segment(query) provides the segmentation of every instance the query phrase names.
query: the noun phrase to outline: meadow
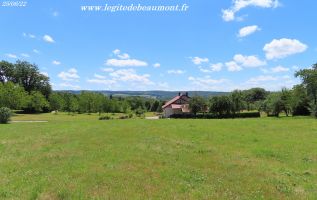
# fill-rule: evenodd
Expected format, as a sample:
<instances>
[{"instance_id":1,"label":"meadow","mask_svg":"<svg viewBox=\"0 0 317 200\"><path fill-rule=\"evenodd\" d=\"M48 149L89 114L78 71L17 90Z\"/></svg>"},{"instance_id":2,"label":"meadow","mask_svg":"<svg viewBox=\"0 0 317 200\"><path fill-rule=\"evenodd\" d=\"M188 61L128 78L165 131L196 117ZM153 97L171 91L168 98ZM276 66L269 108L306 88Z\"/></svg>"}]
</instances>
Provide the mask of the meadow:
<instances>
[{"instance_id":1,"label":"meadow","mask_svg":"<svg viewBox=\"0 0 317 200\"><path fill-rule=\"evenodd\" d=\"M162 119L158 120L134 119L100 121L97 114L72 116L62 113L57 114L17 115L12 120L44 120L48 123L13 123L0 126L0 199L317 199L317 120L307 117L292 117L249 119L202 120L189 119L175 120Z\"/></svg>"}]
</instances>

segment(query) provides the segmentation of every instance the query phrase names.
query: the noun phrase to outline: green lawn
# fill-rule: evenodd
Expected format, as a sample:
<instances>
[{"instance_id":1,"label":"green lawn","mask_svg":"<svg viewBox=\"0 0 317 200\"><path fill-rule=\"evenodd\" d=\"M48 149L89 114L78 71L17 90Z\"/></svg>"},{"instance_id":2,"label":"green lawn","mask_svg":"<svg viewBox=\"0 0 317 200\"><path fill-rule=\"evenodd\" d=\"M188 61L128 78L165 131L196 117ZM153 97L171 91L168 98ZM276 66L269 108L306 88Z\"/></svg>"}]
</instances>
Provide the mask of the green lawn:
<instances>
[{"instance_id":1,"label":"green lawn","mask_svg":"<svg viewBox=\"0 0 317 200\"><path fill-rule=\"evenodd\" d=\"M208 120L144 120L140 119L99 121L97 115L81 115L71 116L64 114L42 114L40 115L21 115L14 117L14 120L47 120L49 123L16 123L0 126L0 199L317 199L317 120L309 118L279 118Z\"/></svg>"}]
</instances>

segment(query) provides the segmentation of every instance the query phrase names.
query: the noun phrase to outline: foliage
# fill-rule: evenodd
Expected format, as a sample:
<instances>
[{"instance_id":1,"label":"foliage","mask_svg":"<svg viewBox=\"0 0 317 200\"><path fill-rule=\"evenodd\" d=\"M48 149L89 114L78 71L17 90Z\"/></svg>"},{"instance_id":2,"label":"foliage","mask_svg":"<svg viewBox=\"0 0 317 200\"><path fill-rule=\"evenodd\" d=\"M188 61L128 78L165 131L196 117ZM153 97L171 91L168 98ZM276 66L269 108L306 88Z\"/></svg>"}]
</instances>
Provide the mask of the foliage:
<instances>
[{"instance_id":1,"label":"foliage","mask_svg":"<svg viewBox=\"0 0 317 200\"><path fill-rule=\"evenodd\" d=\"M235 90L230 94L230 98L232 103L232 112L234 113L242 111L244 108L245 110L245 103L243 93L244 92L239 90Z\"/></svg>"},{"instance_id":2,"label":"foliage","mask_svg":"<svg viewBox=\"0 0 317 200\"><path fill-rule=\"evenodd\" d=\"M112 117L108 115L103 115L105 116L101 116L100 115L99 120L109 120L114 119Z\"/></svg>"},{"instance_id":3,"label":"foliage","mask_svg":"<svg viewBox=\"0 0 317 200\"><path fill-rule=\"evenodd\" d=\"M22 108L26 105L27 101L27 94L24 89L24 88L18 85L16 85L11 82L6 82L4 83L0 83L0 107L8 107L8 108L17 110Z\"/></svg>"},{"instance_id":4,"label":"foliage","mask_svg":"<svg viewBox=\"0 0 317 200\"><path fill-rule=\"evenodd\" d=\"M18 61L14 64L5 61L1 61L0 64L0 82L4 83L10 81L23 87L29 94L33 91L37 91L41 92L47 99L51 91L51 86L49 82L49 77L45 76L46 75L41 74L37 66L26 61Z\"/></svg>"},{"instance_id":5,"label":"foliage","mask_svg":"<svg viewBox=\"0 0 317 200\"><path fill-rule=\"evenodd\" d=\"M260 118L261 116L260 112L242 112L238 113L234 113L221 115L218 114L218 115L210 113L206 114L197 114L195 115L190 113L188 114L174 114L170 116L170 118L183 119L219 119L236 118Z\"/></svg>"},{"instance_id":6,"label":"foliage","mask_svg":"<svg viewBox=\"0 0 317 200\"><path fill-rule=\"evenodd\" d=\"M277 92L278 93L273 93L269 94L267 98L264 102L263 105L262 110L267 113L268 116L274 116L279 117L279 116L282 111L284 107L283 102L281 98L281 93Z\"/></svg>"},{"instance_id":7,"label":"foliage","mask_svg":"<svg viewBox=\"0 0 317 200\"><path fill-rule=\"evenodd\" d=\"M50 108L52 111L57 111L62 109L65 103L63 98L62 97L62 96L57 93L53 93L49 96L49 100Z\"/></svg>"},{"instance_id":8,"label":"foliage","mask_svg":"<svg viewBox=\"0 0 317 200\"><path fill-rule=\"evenodd\" d=\"M252 103L253 104L257 102L265 100L268 94L268 93L265 89L261 88L254 88L247 90L243 91L244 95L244 100L246 101L247 105L247 109L250 110L251 110Z\"/></svg>"},{"instance_id":9,"label":"foliage","mask_svg":"<svg viewBox=\"0 0 317 200\"><path fill-rule=\"evenodd\" d=\"M135 110L135 112L136 116L141 117L143 117L145 113L145 110L140 107L139 108Z\"/></svg>"},{"instance_id":10,"label":"foliage","mask_svg":"<svg viewBox=\"0 0 317 200\"><path fill-rule=\"evenodd\" d=\"M1 107L0 110L0 124L5 124L9 122L12 115L12 113L10 109L6 107Z\"/></svg>"},{"instance_id":11,"label":"foliage","mask_svg":"<svg viewBox=\"0 0 317 200\"><path fill-rule=\"evenodd\" d=\"M296 72L295 76L301 78L303 87L306 88L307 92L308 95L311 100L311 108L310 110L313 115L317 117L317 116L315 113L317 105L317 64L314 64L311 69L303 69L297 72Z\"/></svg>"},{"instance_id":12,"label":"foliage","mask_svg":"<svg viewBox=\"0 0 317 200\"><path fill-rule=\"evenodd\" d=\"M49 105L48 101L46 100L43 94L38 91L32 91L28 98L28 101L26 109L29 111L34 112L41 112L48 109Z\"/></svg>"},{"instance_id":13,"label":"foliage","mask_svg":"<svg viewBox=\"0 0 317 200\"><path fill-rule=\"evenodd\" d=\"M189 107L192 113L195 115L200 112L206 112L207 108L207 103L205 99L203 97L199 96L195 96L191 98L189 102Z\"/></svg>"},{"instance_id":14,"label":"foliage","mask_svg":"<svg viewBox=\"0 0 317 200\"><path fill-rule=\"evenodd\" d=\"M209 111L214 114L219 116L228 115L231 113L232 109L232 103L230 99L230 97L226 96L214 96L216 97L212 97L209 102Z\"/></svg>"},{"instance_id":15,"label":"foliage","mask_svg":"<svg viewBox=\"0 0 317 200\"><path fill-rule=\"evenodd\" d=\"M308 98L307 92L303 85L296 85L295 87L294 85L292 92L291 101L292 115L294 116L303 115L305 116L310 115L310 110L309 112L310 104L309 106L310 102L309 97Z\"/></svg>"}]
</instances>

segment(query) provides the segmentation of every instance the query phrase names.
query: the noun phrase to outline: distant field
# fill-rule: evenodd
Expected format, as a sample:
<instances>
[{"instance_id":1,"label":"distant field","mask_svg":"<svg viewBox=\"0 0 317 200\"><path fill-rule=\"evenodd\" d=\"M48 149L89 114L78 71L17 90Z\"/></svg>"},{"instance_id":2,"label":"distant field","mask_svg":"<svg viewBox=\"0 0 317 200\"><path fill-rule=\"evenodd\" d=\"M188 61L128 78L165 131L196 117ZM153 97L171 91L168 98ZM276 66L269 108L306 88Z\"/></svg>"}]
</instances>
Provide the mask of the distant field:
<instances>
[{"instance_id":1,"label":"distant field","mask_svg":"<svg viewBox=\"0 0 317 200\"><path fill-rule=\"evenodd\" d=\"M0 199L317 199L317 120L309 118L279 118L208 120L144 120L140 119L99 121L97 115L39 114L41 115L18 115L12 120L47 120L49 123L16 123L0 126Z\"/></svg>"}]
</instances>

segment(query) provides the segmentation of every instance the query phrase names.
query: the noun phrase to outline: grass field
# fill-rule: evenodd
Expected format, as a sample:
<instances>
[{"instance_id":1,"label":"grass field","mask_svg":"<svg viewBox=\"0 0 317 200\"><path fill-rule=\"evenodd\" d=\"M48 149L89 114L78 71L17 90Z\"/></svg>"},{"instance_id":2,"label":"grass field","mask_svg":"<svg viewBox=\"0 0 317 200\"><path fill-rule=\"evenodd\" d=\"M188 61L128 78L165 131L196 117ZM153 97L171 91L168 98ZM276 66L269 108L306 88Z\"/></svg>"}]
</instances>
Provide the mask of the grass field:
<instances>
[{"instance_id":1,"label":"grass field","mask_svg":"<svg viewBox=\"0 0 317 200\"><path fill-rule=\"evenodd\" d=\"M43 114L39 115L18 115L12 120L47 120L49 123L16 123L0 126L0 199L317 199L317 120L309 118L278 118L211 120L144 120L140 119L99 121L97 115L81 115L71 116L64 114Z\"/></svg>"}]
</instances>

